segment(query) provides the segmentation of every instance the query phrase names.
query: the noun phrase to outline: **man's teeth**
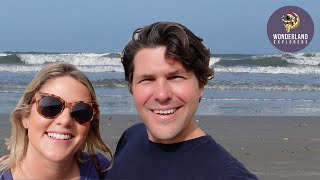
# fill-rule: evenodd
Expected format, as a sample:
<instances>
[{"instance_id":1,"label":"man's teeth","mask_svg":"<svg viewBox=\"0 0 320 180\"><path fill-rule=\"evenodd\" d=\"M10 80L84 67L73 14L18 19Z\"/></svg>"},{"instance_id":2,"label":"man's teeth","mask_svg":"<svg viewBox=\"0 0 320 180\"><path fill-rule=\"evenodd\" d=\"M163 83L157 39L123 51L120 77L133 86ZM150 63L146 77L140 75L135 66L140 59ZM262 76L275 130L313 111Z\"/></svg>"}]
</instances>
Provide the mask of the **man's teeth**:
<instances>
[{"instance_id":1,"label":"man's teeth","mask_svg":"<svg viewBox=\"0 0 320 180\"><path fill-rule=\"evenodd\" d=\"M52 138L58 139L61 140L66 140L71 139L71 135L67 135L55 133L47 133L49 137L50 136Z\"/></svg>"},{"instance_id":2,"label":"man's teeth","mask_svg":"<svg viewBox=\"0 0 320 180\"><path fill-rule=\"evenodd\" d=\"M174 109L162 110L154 110L154 113L159 114L171 114L175 112L176 110L176 108L172 108Z\"/></svg>"}]
</instances>

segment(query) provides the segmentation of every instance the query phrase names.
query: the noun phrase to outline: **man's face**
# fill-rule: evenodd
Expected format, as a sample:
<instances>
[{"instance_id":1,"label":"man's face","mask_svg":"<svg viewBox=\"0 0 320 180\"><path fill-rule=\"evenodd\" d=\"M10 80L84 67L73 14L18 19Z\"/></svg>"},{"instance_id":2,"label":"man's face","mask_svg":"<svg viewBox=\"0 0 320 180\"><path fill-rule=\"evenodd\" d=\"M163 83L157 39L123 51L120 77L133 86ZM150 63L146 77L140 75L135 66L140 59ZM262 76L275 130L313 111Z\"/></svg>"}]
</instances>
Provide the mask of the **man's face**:
<instances>
[{"instance_id":1,"label":"man's face","mask_svg":"<svg viewBox=\"0 0 320 180\"><path fill-rule=\"evenodd\" d=\"M151 141L162 143L175 143L195 138L195 132L197 127L194 121L194 115L199 103L199 99L203 94L203 87L199 89L199 84L194 72L186 70L183 66L180 61L164 57L166 48L161 46L154 48L148 48L142 49L134 56L134 70L132 84L132 92L136 108L138 113L147 127L148 136Z\"/></svg>"}]
</instances>

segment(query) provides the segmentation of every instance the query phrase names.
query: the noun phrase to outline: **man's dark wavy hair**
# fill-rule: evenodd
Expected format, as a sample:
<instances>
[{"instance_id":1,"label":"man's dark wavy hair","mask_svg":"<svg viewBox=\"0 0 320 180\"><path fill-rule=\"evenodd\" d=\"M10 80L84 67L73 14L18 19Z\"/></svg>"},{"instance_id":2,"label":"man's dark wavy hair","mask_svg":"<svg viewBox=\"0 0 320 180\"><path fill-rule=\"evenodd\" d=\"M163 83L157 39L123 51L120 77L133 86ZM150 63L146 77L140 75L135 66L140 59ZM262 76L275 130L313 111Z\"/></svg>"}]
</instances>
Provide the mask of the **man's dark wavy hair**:
<instances>
[{"instance_id":1,"label":"man's dark wavy hair","mask_svg":"<svg viewBox=\"0 0 320 180\"><path fill-rule=\"evenodd\" d=\"M121 60L124 67L125 75L125 80L129 83L128 85L131 93L131 88L133 76L134 66L133 60L138 51L145 48L154 48L162 46L166 47L165 57L180 60L185 68L189 71L193 71L197 78L199 83L199 87L202 87L207 84L208 80L213 79L214 69L209 67L210 55L210 50L205 47L202 43L203 40L195 35L189 29L182 25L178 23L172 22L157 22L148 26L137 28L133 33L130 40L124 49L121 56Z\"/></svg>"}]
</instances>

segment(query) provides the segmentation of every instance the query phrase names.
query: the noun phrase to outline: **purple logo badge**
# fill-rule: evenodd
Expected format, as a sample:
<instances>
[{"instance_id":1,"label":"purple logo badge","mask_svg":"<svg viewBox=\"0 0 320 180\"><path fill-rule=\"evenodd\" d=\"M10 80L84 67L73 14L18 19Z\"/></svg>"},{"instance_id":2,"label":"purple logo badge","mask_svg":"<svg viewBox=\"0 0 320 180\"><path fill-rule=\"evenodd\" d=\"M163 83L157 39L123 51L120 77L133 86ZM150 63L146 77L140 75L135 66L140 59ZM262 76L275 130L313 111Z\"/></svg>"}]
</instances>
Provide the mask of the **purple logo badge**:
<instances>
[{"instance_id":1,"label":"purple logo badge","mask_svg":"<svg viewBox=\"0 0 320 180\"><path fill-rule=\"evenodd\" d=\"M270 17L267 26L267 31L268 37L271 43L278 49L285 52L296 52L301 50L308 46L312 39L314 32L314 25L311 16L307 12L300 8L295 6L285 6L275 11Z\"/></svg>"}]
</instances>

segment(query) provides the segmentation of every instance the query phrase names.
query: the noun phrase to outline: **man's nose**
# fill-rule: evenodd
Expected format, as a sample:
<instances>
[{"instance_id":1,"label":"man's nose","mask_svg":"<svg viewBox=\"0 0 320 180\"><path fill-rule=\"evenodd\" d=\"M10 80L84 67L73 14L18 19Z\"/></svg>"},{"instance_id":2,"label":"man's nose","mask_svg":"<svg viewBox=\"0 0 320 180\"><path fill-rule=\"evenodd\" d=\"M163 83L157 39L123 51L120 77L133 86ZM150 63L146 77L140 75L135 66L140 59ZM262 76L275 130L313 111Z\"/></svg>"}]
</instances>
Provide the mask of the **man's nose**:
<instances>
[{"instance_id":1,"label":"man's nose","mask_svg":"<svg viewBox=\"0 0 320 180\"><path fill-rule=\"evenodd\" d=\"M154 88L154 98L159 102L166 102L172 98L172 90L169 82L165 79L160 79L162 80L157 80L156 84Z\"/></svg>"}]
</instances>

